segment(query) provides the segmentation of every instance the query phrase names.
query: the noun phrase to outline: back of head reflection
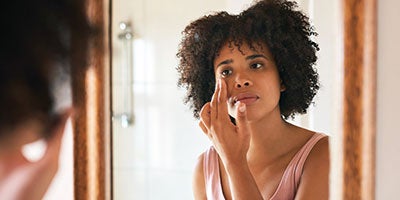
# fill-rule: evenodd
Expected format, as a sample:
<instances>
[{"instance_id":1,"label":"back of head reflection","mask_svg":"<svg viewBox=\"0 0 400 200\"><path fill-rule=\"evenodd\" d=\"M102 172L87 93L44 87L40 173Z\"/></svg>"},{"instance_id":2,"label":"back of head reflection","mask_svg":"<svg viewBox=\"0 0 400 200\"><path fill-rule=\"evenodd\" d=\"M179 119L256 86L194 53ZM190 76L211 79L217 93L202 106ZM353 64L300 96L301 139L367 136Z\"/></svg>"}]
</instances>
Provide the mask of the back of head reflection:
<instances>
[{"instance_id":1,"label":"back of head reflection","mask_svg":"<svg viewBox=\"0 0 400 200\"><path fill-rule=\"evenodd\" d=\"M45 193L58 168L58 160L60 144L64 126L73 109L71 103L70 93L64 93L63 87L69 83L71 72L82 71L86 68L86 59L89 35L93 31L87 20L84 8L84 1L76 0L60 0L56 1L42 0L35 1L25 0L7 1L0 8L0 25L3 29L0 33L0 158L0 199L41 199ZM48 147L42 159L33 163L27 161L21 152L22 145L44 138ZM59 102L63 99L67 101Z\"/></svg>"}]
</instances>

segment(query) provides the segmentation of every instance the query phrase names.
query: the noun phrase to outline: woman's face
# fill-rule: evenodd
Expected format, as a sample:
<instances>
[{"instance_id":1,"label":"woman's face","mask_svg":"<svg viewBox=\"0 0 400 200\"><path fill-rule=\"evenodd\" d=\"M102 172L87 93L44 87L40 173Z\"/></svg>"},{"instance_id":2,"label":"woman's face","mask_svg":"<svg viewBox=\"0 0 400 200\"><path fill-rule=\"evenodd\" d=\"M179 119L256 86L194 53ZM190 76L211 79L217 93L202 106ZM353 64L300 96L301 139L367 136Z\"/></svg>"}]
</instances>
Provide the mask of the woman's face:
<instances>
[{"instance_id":1,"label":"woman's face","mask_svg":"<svg viewBox=\"0 0 400 200\"><path fill-rule=\"evenodd\" d=\"M26 144L31 143L40 139L43 137L41 133L42 133L44 129L42 123L36 120L29 120L23 123L22 123L13 129L11 130L6 130L10 132L8 134L7 132L7 137L5 137L1 138L0 145L1 145L1 149L16 150L20 150L21 147Z\"/></svg>"},{"instance_id":2,"label":"woman's face","mask_svg":"<svg viewBox=\"0 0 400 200\"><path fill-rule=\"evenodd\" d=\"M240 51L235 45L230 46L227 42L221 49L218 55L214 61L214 67L215 77L225 80L227 87L228 111L231 116L235 118L236 116L236 106L238 101L245 103L247 107L248 119L251 121L256 121L273 114L277 114L280 116L279 104L280 92L284 90L284 88L281 83L276 65L269 50L266 46L254 46L256 49L251 49L248 44L244 44L240 47Z\"/></svg>"}]
</instances>

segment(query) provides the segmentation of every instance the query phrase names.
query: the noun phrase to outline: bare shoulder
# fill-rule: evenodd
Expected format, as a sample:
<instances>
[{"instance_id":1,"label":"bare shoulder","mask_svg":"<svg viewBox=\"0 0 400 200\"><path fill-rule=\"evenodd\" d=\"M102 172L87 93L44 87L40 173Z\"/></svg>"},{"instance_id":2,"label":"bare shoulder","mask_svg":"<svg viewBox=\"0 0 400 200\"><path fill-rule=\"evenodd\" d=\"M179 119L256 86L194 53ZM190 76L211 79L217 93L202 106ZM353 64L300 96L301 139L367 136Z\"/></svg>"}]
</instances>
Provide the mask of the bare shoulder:
<instances>
[{"instance_id":1,"label":"bare shoulder","mask_svg":"<svg viewBox=\"0 0 400 200\"><path fill-rule=\"evenodd\" d=\"M330 164L329 141L329 137L324 137L317 142L311 151L304 165L304 169L298 191L295 199L310 199L308 200L316 199L321 200L325 199L329 199L329 178Z\"/></svg>"},{"instance_id":2,"label":"bare shoulder","mask_svg":"<svg viewBox=\"0 0 400 200\"><path fill-rule=\"evenodd\" d=\"M323 137L317 142L311 151L306 161L305 166L305 170L308 168L324 168L329 167L330 162L329 145L329 137Z\"/></svg>"},{"instance_id":3,"label":"bare shoulder","mask_svg":"<svg viewBox=\"0 0 400 200\"><path fill-rule=\"evenodd\" d=\"M194 198L196 200L204 200L206 199L205 182L203 165L204 161L204 154L206 153L202 153L198 158L197 162L195 166L192 185Z\"/></svg>"}]
</instances>

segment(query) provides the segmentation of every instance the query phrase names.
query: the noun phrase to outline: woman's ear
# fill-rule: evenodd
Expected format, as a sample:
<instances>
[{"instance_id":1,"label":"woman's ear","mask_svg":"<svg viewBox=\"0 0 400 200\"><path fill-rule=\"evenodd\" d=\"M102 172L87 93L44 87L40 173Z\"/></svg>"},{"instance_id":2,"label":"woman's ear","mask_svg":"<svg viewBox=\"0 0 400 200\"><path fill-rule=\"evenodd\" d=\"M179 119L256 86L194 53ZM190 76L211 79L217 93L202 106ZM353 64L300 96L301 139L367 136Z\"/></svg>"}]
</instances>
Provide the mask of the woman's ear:
<instances>
[{"instance_id":1,"label":"woman's ear","mask_svg":"<svg viewBox=\"0 0 400 200\"><path fill-rule=\"evenodd\" d=\"M73 108L71 107L69 107L58 113L57 117L51 126L51 128L47 131L50 131L50 133L45 134L49 136L49 137L53 137L54 135L58 135L63 132L67 121L69 118L69 117L73 115Z\"/></svg>"},{"instance_id":2,"label":"woman's ear","mask_svg":"<svg viewBox=\"0 0 400 200\"><path fill-rule=\"evenodd\" d=\"M286 88L285 83L284 85L282 78L280 81L280 91L282 92L286 90Z\"/></svg>"}]
</instances>

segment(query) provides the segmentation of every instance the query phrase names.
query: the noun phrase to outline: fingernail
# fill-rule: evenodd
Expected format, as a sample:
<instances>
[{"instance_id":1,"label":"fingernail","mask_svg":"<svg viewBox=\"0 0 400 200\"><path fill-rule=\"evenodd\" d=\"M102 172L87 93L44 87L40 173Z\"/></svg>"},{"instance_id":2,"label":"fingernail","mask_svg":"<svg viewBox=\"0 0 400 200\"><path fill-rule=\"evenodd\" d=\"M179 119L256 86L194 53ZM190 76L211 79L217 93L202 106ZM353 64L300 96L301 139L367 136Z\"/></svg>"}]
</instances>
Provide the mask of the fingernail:
<instances>
[{"instance_id":1,"label":"fingernail","mask_svg":"<svg viewBox=\"0 0 400 200\"><path fill-rule=\"evenodd\" d=\"M243 112L242 113L246 111L246 105L242 103L240 103L239 106L239 112Z\"/></svg>"}]
</instances>

